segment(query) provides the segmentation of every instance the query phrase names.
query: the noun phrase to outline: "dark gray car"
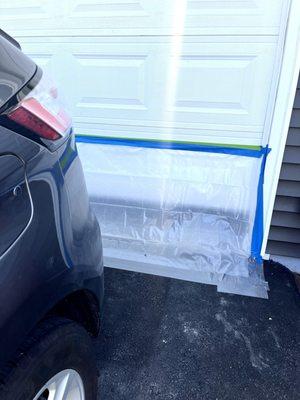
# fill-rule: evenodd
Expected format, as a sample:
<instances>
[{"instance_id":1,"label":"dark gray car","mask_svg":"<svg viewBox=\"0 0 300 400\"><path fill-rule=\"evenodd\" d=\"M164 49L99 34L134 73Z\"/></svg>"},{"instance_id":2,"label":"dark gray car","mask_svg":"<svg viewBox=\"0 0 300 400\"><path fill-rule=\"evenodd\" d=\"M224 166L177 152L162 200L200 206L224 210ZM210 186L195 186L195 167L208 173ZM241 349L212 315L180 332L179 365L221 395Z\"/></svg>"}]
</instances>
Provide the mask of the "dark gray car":
<instances>
[{"instance_id":1,"label":"dark gray car","mask_svg":"<svg viewBox=\"0 0 300 400\"><path fill-rule=\"evenodd\" d=\"M77 151L70 118L64 108L58 89L29 58L24 55L13 40L1 32L0 37L0 400L47 400L54 399L95 400L97 396L97 376L92 346L91 336L97 336L99 329L99 320L103 295L103 265L100 229L90 207L80 160Z\"/></svg>"}]
</instances>

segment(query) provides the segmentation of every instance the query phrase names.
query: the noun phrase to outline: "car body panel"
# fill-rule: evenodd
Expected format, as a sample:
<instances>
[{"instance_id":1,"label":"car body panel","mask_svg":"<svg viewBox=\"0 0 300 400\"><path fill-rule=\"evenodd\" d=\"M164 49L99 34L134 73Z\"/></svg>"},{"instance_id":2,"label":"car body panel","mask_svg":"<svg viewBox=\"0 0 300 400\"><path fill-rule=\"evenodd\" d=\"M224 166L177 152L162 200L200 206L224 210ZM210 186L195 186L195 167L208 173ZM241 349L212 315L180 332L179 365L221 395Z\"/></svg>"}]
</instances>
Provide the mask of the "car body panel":
<instances>
[{"instance_id":1,"label":"car body panel","mask_svg":"<svg viewBox=\"0 0 300 400\"><path fill-rule=\"evenodd\" d=\"M33 213L33 211L30 194L25 177L25 166L21 159L12 153L0 154L0 230L0 258L18 238L30 223Z\"/></svg>"},{"instance_id":2,"label":"car body panel","mask_svg":"<svg viewBox=\"0 0 300 400\"><path fill-rule=\"evenodd\" d=\"M10 164L5 164L11 171L4 172L6 185L0 198L0 207L3 211L2 217L7 216L4 210L8 208L8 202L20 185L25 195L27 182L29 192L20 199L24 202L23 207L15 208L15 213L11 214L14 220L10 225L11 231L8 245L3 246L0 257L0 369L9 361L16 350L39 321L59 302L73 292L84 290L93 294L101 309L103 297L103 260L100 228L90 206L81 164L77 151L74 134L70 132L65 139L54 146L49 146L15 130L2 126L0 120L0 156L10 160ZM20 78L19 83L31 78L29 72L24 79ZM5 237L0 226L0 241ZM28 214L28 201L31 201L31 208ZM2 73L0 64L0 78Z\"/></svg>"}]
</instances>

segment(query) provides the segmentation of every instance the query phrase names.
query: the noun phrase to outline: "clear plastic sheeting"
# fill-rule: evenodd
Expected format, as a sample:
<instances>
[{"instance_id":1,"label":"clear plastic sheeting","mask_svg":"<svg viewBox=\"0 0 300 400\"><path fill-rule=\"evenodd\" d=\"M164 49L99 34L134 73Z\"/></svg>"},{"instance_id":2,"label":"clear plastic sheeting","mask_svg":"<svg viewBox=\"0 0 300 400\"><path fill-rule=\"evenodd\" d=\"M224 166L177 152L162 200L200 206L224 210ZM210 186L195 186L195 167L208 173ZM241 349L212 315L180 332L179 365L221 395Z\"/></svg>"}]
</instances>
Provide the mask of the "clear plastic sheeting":
<instances>
[{"instance_id":1,"label":"clear plastic sheeting","mask_svg":"<svg viewBox=\"0 0 300 400\"><path fill-rule=\"evenodd\" d=\"M258 185L262 159L237 155L167 149L159 149L83 143L78 143L78 149L83 165L92 206L100 223L103 238L105 265L217 285L219 291L242 294L259 297L267 297L267 285L264 280L261 263L251 261L251 247L256 209Z\"/></svg>"}]
</instances>

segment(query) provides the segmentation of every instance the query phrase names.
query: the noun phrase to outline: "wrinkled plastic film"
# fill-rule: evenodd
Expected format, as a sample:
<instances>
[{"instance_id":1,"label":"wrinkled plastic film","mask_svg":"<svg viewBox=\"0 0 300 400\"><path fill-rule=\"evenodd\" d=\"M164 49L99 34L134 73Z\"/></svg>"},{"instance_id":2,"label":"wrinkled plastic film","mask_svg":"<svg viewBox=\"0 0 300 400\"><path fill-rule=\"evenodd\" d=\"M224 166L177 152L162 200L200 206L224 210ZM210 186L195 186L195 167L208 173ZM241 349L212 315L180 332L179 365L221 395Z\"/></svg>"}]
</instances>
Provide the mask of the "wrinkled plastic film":
<instances>
[{"instance_id":1,"label":"wrinkled plastic film","mask_svg":"<svg viewBox=\"0 0 300 400\"><path fill-rule=\"evenodd\" d=\"M239 155L166 149L161 149L78 143L79 152L83 165L92 206L101 225L106 265L217 285L219 291L242 294L259 297L267 297L267 285L263 278L262 265L251 260L251 247L257 203L257 193L262 163L262 158L248 157Z\"/></svg>"}]
</instances>

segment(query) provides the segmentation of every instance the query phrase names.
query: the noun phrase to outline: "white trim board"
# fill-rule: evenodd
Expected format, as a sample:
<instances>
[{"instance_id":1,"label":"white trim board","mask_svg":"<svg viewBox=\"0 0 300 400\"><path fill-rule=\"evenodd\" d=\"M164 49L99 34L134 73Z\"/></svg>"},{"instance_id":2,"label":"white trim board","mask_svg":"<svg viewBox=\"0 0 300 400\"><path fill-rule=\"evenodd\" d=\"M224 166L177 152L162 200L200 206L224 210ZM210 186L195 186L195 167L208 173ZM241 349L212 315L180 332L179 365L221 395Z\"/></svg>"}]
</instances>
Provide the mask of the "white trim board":
<instances>
[{"instance_id":1,"label":"white trim board","mask_svg":"<svg viewBox=\"0 0 300 400\"><path fill-rule=\"evenodd\" d=\"M292 0L291 4L283 53L282 64L272 122L269 140L269 146L272 150L268 157L266 165L264 187L264 235L262 247L262 254L264 258L268 239L272 216L279 178L288 132L300 68L300 4L299 0Z\"/></svg>"}]
</instances>

